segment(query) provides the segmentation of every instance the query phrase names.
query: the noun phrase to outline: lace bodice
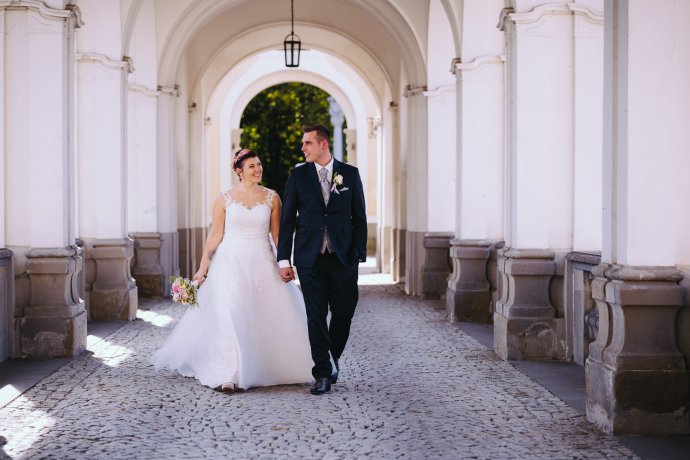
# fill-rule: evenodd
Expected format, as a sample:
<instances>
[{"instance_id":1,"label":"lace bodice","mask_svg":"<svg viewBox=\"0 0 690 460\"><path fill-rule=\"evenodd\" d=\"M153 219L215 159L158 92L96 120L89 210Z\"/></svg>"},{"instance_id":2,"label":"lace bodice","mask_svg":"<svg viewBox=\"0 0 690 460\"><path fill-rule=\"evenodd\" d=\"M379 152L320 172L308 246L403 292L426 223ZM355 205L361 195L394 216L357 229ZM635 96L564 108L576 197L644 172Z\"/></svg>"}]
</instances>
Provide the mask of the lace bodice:
<instances>
[{"instance_id":1,"label":"lace bodice","mask_svg":"<svg viewBox=\"0 0 690 460\"><path fill-rule=\"evenodd\" d=\"M272 207L272 202L276 192L266 188L262 188L265 193L264 198L254 203L246 204L235 199L231 188L223 193L226 213L225 218L225 224L224 239L235 240L244 240L267 239L270 225L270 218Z\"/></svg>"}]
</instances>

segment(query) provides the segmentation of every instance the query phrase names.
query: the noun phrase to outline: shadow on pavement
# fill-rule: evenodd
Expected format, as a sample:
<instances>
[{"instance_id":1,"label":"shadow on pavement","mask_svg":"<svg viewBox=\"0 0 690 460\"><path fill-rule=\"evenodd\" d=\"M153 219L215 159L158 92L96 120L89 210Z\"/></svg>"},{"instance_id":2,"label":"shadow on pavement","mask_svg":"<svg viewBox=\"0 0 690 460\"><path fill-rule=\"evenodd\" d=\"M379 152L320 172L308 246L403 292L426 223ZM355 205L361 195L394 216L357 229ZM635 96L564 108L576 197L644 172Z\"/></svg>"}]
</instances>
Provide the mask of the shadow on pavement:
<instances>
[{"instance_id":1,"label":"shadow on pavement","mask_svg":"<svg viewBox=\"0 0 690 460\"><path fill-rule=\"evenodd\" d=\"M556 361L511 361L512 365L517 369L545 388L569 406L586 416L585 368L575 363L568 363ZM643 459L650 460L685 460L690 458L690 435L668 436L628 436L616 435L616 439L622 444L633 451ZM453 324L464 333L472 337L488 349L493 349L493 324L465 323L459 322Z\"/></svg>"}]
</instances>

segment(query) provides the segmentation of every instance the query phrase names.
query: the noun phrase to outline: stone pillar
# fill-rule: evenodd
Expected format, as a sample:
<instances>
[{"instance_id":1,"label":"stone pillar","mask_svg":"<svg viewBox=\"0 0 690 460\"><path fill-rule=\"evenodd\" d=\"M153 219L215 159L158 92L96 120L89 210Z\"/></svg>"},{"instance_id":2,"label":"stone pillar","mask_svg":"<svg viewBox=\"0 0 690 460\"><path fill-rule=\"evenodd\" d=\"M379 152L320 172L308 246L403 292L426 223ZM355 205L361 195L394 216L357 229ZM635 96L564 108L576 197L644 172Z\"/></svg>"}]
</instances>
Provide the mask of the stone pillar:
<instances>
[{"instance_id":1,"label":"stone pillar","mask_svg":"<svg viewBox=\"0 0 690 460\"><path fill-rule=\"evenodd\" d=\"M453 239L451 243L450 254L453 266L451 276L447 284L447 292L446 301L448 317L451 321L476 322L489 323L492 318L492 290L487 274L489 258L492 252L493 246L491 242L483 240L465 240Z\"/></svg>"},{"instance_id":2,"label":"stone pillar","mask_svg":"<svg viewBox=\"0 0 690 460\"><path fill-rule=\"evenodd\" d=\"M687 137L687 128L690 124L690 92L686 89L690 75L690 32L683 19L690 16L690 2L633 2L613 0L605 3L604 64L603 234L602 263L593 270L592 290L599 314L599 332L586 360L587 418L605 431L617 434L674 434L690 432L688 358L680 353L678 346L689 333L678 328L679 308L687 304L687 292L683 292L680 268L690 266L690 246L686 243L690 229L690 210L686 201L690 191L687 173L690 167L687 145L679 140Z\"/></svg>"},{"instance_id":3,"label":"stone pillar","mask_svg":"<svg viewBox=\"0 0 690 460\"><path fill-rule=\"evenodd\" d=\"M31 304L24 308L24 316L20 319L21 341L21 357L48 358L63 356L73 356L85 351L87 334L85 305L78 293L78 275L82 267L82 259L79 249L75 246L62 249L32 249L27 254L27 272L31 286Z\"/></svg>"},{"instance_id":4,"label":"stone pillar","mask_svg":"<svg viewBox=\"0 0 690 460\"><path fill-rule=\"evenodd\" d=\"M164 288L163 271L160 262L161 237L159 233L154 232L150 233L133 233L129 236L134 240L134 255L135 263L132 271L139 294L148 296L159 297L164 294Z\"/></svg>"},{"instance_id":5,"label":"stone pillar","mask_svg":"<svg viewBox=\"0 0 690 460\"><path fill-rule=\"evenodd\" d=\"M328 96L330 121L333 126L332 154L339 161L343 161L343 126L345 119L344 112L333 96Z\"/></svg>"},{"instance_id":6,"label":"stone pillar","mask_svg":"<svg viewBox=\"0 0 690 460\"><path fill-rule=\"evenodd\" d=\"M422 267L425 259L424 236L428 231L429 223L429 203L428 156L426 132L422 130L409 128L407 132L406 150L404 156L405 167L406 207L405 264L405 289L407 294L414 295L422 295ZM424 88L407 88L405 93L406 99L406 126L415 127L427 124L427 100L423 94Z\"/></svg>"},{"instance_id":7,"label":"stone pillar","mask_svg":"<svg viewBox=\"0 0 690 460\"><path fill-rule=\"evenodd\" d=\"M678 282L683 278L678 270L666 267L628 267L606 264L601 264L594 269L593 296L599 310L599 335L590 348L590 355L586 363L587 418L608 433L683 434L690 432L690 413L688 409L690 383L684 359L676 346L675 319L678 311L684 304L683 291Z\"/></svg>"},{"instance_id":8,"label":"stone pillar","mask_svg":"<svg viewBox=\"0 0 690 460\"><path fill-rule=\"evenodd\" d=\"M496 285L496 243L504 238L504 192L503 183L505 98L504 83L504 33L495 28L496 19L495 14L504 4L499 0L470 0L463 3L462 17L464 24L474 26L482 24L487 34L468 34L463 38L462 55L450 63L456 79L458 139L456 157L457 193L455 238L450 251L454 270L447 286L447 302L448 318L452 321L491 322Z\"/></svg>"},{"instance_id":9,"label":"stone pillar","mask_svg":"<svg viewBox=\"0 0 690 460\"><path fill-rule=\"evenodd\" d=\"M175 132L175 106L180 95L176 84L166 87L159 87L161 94L158 99L157 154L158 188L157 192L158 200L157 227L161 238L160 259L163 273L164 295L168 296L171 288L170 278L180 275L179 243L177 204L177 174L175 153L176 149Z\"/></svg>"},{"instance_id":10,"label":"stone pillar","mask_svg":"<svg viewBox=\"0 0 690 460\"><path fill-rule=\"evenodd\" d=\"M127 156L127 219L129 236L135 241L132 271L140 293L148 296L161 297L164 293L163 274L160 259L160 234L158 230L158 184L159 178L157 152L157 98L162 94L156 87L153 72L145 73L130 74L127 114L128 124L127 133L128 137ZM155 58L155 48L146 57ZM153 13L149 12L152 21Z\"/></svg>"},{"instance_id":11,"label":"stone pillar","mask_svg":"<svg viewBox=\"0 0 690 460\"><path fill-rule=\"evenodd\" d=\"M3 113L12 115L4 117L5 243L12 252L14 262L12 347L11 353L14 357L41 358L77 355L86 348L86 315L83 303L74 289L75 278L81 268L81 255L73 245L75 238L75 157L73 140L74 126L74 49L75 29L81 25L80 12L76 6L66 4L64 9L48 6L41 2L20 2L0 6L0 20L2 47Z\"/></svg>"},{"instance_id":12,"label":"stone pillar","mask_svg":"<svg viewBox=\"0 0 690 460\"><path fill-rule=\"evenodd\" d=\"M92 320L134 319L137 305L136 287L130 273L130 263L133 252L132 242L128 237L128 204L127 117L127 74L133 70L131 59L120 57L120 6L118 1L80 2L85 16L92 15L95 23L78 34L78 49L85 51L78 54L78 104L79 212L79 237L86 242L86 257L95 261L86 268L95 267L95 275L92 285L87 287L91 292L89 308Z\"/></svg>"},{"instance_id":13,"label":"stone pillar","mask_svg":"<svg viewBox=\"0 0 690 460\"><path fill-rule=\"evenodd\" d=\"M451 267L449 261L449 254L450 242L453 237L452 233L440 232L427 232L424 236L425 259L422 268L422 278L421 295L422 299L439 299L445 292Z\"/></svg>"},{"instance_id":14,"label":"stone pillar","mask_svg":"<svg viewBox=\"0 0 690 460\"><path fill-rule=\"evenodd\" d=\"M498 251L498 270L502 285L501 299L497 302L494 317L494 350L503 360L530 360L563 359L564 355L563 326L563 319L557 319L555 310L550 300L549 287L552 278L556 272L555 255L552 251L542 250L520 250L504 248Z\"/></svg>"},{"instance_id":15,"label":"stone pillar","mask_svg":"<svg viewBox=\"0 0 690 460\"><path fill-rule=\"evenodd\" d=\"M574 80L573 71L574 54L573 14L566 1L549 1L534 7L534 2L514 1L515 8L503 8L498 26L506 33L506 91L505 222L505 248L499 252L498 267L502 291L494 315L494 344L496 353L504 359L564 359L565 353L564 319L560 317L564 256L573 245Z\"/></svg>"}]
</instances>

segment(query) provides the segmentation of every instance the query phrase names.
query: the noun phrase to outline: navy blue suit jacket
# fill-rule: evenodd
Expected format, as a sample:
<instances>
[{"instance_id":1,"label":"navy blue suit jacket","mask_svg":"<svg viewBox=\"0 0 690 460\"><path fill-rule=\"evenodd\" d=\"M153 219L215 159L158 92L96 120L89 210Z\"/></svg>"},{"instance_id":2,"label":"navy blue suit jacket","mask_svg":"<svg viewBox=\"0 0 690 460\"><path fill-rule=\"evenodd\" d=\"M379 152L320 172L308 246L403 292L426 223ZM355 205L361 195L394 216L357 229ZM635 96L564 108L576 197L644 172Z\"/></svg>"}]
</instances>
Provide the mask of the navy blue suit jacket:
<instances>
[{"instance_id":1,"label":"navy blue suit jacket","mask_svg":"<svg viewBox=\"0 0 690 460\"><path fill-rule=\"evenodd\" d=\"M357 168L334 159L333 178L338 173L343 179L342 186L337 186L338 192L331 191L327 207L324 202L315 164L305 163L294 167L287 179L282 210L277 256L278 260L290 260L294 236L294 266L308 268L313 266L322 246L324 229L328 232L332 247L341 263L349 265L366 261L367 226L364 194L361 179Z\"/></svg>"}]
</instances>

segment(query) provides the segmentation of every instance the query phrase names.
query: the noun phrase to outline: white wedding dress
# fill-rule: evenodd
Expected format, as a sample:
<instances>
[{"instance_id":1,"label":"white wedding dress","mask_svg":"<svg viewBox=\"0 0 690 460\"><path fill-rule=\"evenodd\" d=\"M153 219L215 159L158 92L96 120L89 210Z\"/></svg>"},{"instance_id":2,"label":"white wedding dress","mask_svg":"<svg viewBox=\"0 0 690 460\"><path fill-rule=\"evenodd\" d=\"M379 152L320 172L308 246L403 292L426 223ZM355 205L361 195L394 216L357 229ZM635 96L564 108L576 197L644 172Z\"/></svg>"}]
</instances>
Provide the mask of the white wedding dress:
<instances>
[{"instance_id":1,"label":"white wedding dress","mask_svg":"<svg viewBox=\"0 0 690 460\"><path fill-rule=\"evenodd\" d=\"M157 369L167 368L198 379L201 383L212 388L231 382L240 388L310 382L313 363L310 354L305 307L301 293L294 282L284 283L280 278L273 250L269 238L269 225L272 199L276 192L265 189L268 193L265 200L250 207L234 201L229 190L224 192L226 216L224 236L212 259L207 278L198 291L199 308L186 311L162 347L153 354L152 362Z\"/></svg>"}]
</instances>

